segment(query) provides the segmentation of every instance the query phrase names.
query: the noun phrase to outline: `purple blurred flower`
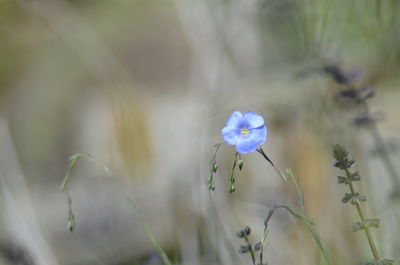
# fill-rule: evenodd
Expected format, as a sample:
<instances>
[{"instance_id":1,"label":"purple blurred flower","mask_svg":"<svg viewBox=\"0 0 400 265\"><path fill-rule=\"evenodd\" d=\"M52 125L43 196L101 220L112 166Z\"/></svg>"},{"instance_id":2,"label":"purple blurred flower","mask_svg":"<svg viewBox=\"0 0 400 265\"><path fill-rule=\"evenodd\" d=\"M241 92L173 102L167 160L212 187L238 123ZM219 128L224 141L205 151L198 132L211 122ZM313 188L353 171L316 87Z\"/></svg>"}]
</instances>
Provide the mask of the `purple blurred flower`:
<instances>
[{"instance_id":1,"label":"purple blurred flower","mask_svg":"<svg viewBox=\"0 0 400 265\"><path fill-rule=\"evenodd\" d=\"M329 64L324 66L323 65L323 70L328 74L330 75L332 79L336 81L339 84L344 85L352 83L356 81L361 77L362 73L360 69L355 68L349 71L345 72L342 68L335 64Z\"/></svg>"},{"instance_id":2,"label":"purple blurred flower","mask_svg":"<svg viewBox=\"0 0 400 265\"><path fill-rule=\"evenodd\" d=\"M237 152L243 154L255 151L259 146L265 142L267 134L267 129L264 123L263 117L254 112L249 111L243 114L239 111L234 111L227 120L226 125L222 130L222 135L226 143L230 145L235 145Z\"/></svg>"}]
</instances>

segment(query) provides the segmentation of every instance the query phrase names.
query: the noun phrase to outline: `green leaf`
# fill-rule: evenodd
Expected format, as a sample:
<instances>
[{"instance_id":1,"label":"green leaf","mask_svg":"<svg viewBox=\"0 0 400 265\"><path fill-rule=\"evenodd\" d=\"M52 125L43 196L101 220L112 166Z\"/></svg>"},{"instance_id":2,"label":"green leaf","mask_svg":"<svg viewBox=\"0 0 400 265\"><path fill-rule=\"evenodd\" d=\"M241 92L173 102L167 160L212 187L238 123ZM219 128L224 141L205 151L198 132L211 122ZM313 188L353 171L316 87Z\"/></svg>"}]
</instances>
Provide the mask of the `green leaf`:
<instances>
[{"instance_id":1,"label":"green leaf","mask_svg":"<svg viewBox=\"0 0 400 265\"><path fill-rule=\"evenodd\" d=\"M350 194L352 193L346 193L342 200L343 203L351 202L351 204L355 205L360 203L361 202L365 202L366 200L366 196L362 195L358 193Z\"/></svg>"},{"instance_id":2,"label":"green leaf","mask_svg":"<svg viewBox=\"0 0 400 265\"><path fill-rule=\"evenodd\" d=\"M359 175L358 171L353 173L352 173L349 178L351 181L360 181L361 179L360 175Z\"/></svg>"},{"instance_id":3,"label":"green leaf","mask_svg":"<svg viewBox=\"0 0 400 265\"><path fill-rule=\"evenodd\" d=\"M334 158L338 161L345 161L343 160L347 159L348 153L345 149L345 148L338 144L336 144L333 148L333 152Z\"/></svg>"},{"instance_id":4,"label":"green leaf","mask_svg":"<svg viewBox=\"0 0 400 265\"><path fill-rule=\"evenodd\" d=\"M346 193L344 197L343 197L341 201L343 202L341 203L346 203L352 200L354 196L352 194L348 193Z\"/></svg>"},{"instance_id":5,"label":"green leaf","mask_svg":"<svg viewBox=\"0 0 400 265\"><path fill-rule=\"evenodd\" d=\"M214 144L214 147L217 148L218 148L224 144L226 142L222 142Z\"/></svg>"},{"instance_id":6,"label":"green leaf","mask_svg":"<svg viewBox=\"0 0 400 265\"><path fill-rule=\"evenodd\" d=\"M70 160L75 160L83 156L87 156L88 154L84 152L80 152L76 153L70 156L69 159Z\"/></svg>"},{"instance_id":7,"label":"green leaf","mask_svg":"<svg viewBox=\"0 0 400 265\"><path fill-rule=\"evenodd\" d=\"M89 156L87 155L89 154L80 152L70 156L69 159L71 161L69 165L68 170L61 185L60 184L60 189L63 193L66 190L69 180L71 173L76 163L80 158L84 156Z\"/></svg>"},{"instance_id":8,"label":"green leaf","mask_svg":"<svg viewBox=\"0 0 400 265\"><path fill-rule=\"evenodd\" d=\"M355 232L356 232L365 228L362 222L355 222L357 223L353 223L352 226L352 231Z\"/></svg>"},{"instance_id":9,"label":"green leaf","mask_svg":"<svg viewBox=\"0 0 400 265\"><path fill-rule=\"evenodd\" d=\"M282 179L286 184L287 180L285 173L283 171L279 170L276 168L275 168L277 172Z\"/></svg>"},{"instance_id":10,"label":"green leaf","mask_svg":"<svg viewBox=\"0 0 400 265\"><path fill-rule=\"evenodd\" d=\"M304 197L304 195L299 183L298 178L294 176L293 172L289 169L286 169L285 171L288 176L290 177L293 182L294 183L297 194L297 196L301 207L304 211L305 206Z\"/></svg>"},{"instance_id":11,"label":"green leaf","mask_svg":"<svg viewBox=\"0 0 400 265\"><path fill-rule=\"evenodd\" d=\"M380 220L376 218L372 219L366 219L364 222L366 226L375 228L379 228L380 224Z\"/></svg>"},{"instance_id":12,"label":"green leaf","mask_svg":"<svg viewBox=\"0 0 400 265\"><path fill-rule=\"evenodd\" d=\"M365 202L367 199L365 195L362 195L358 193L357 192L353 198L352 203L353 204L358 204L360 202Z\"/></svg>"},{"instance_id":13,"label":"green leaf","mask_svg":"<svg viewBox=\"0 0 400 265\"><path fill-rule=\"evenodd\" d=\"M362 222L357 222L352 224L353 233L354 232L356 232L360 230L365 229L369 227L375 228L379 228L379 219L367 219Z\"/></svg>"},{"instance_id":14,"label":"green leaf","mask_svg":"<svg viewBox=\"0 0 400 265\"><path fill-rule=\"evenodd\" d=\"M340 184L344 184L348 185L349 184L349 180L345 177L339 176L337 177L338 179L338 183Z\"/></svg>"}]
</instances>

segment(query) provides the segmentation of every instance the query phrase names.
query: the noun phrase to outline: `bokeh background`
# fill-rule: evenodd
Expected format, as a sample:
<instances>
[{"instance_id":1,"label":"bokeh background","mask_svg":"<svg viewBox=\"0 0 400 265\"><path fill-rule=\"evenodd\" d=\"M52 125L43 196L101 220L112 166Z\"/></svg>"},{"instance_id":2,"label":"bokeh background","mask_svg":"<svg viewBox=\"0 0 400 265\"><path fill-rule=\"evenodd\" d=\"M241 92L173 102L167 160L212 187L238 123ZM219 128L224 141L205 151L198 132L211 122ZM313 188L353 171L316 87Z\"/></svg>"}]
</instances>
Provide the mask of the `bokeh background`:
<instances>
[{"instance_id":1,"label":"bokeh background","mask_svg":"<svg viewBox=\"0 0 400 265\"><path fill-rule=\"evenodd\" d=\"M351 233L351 223L358 221L353 207L340 201L347 188L337 184L331 149L334 143L342 143L357 161L356 166L364 180L356 186L368 197L367 216L381 218L381 227L374 235L383 256L399 260L399 204L389 196L395 188L399 157L398 151L400 82L400 2L396 0L320 0L0 0L0 264L47 265L131 264L152 265L162 264L162 260L144 231L141 215L172 261L177 264L251 264L250 256L238 254L237 250L243 242L234 234L246 225L251 226L253 243L260 239L265 218L270 208L278 204L296 205L294 190L284 183L258 153L243 155L244 167L237 177L236 192L228 195L229 174L235 152L233 147L223 146L218 154L219 170L215 177L216 190L210 193L206 184L215 143L222 141L220 131L231 112L252 110L264 116L269 133L264 149L280 168L291 168L303 186L307 209L330 252L332 264L363 264L372 258L363 232ZM318 250L303 225L285 212L275 213L271 223L264 257L268 264L318 264ZM72 172L69 189L77 225L73 233L67 230L68 206L67 196L58 189L69 166L68 157L77 152L88 152L109 166L119 181L111 179L89 159L81 159ZM373 89L375 95L367 100L371 115L365 115L365 106L351 102L340 92L350 88ZM395 171L389 172L378 147L384 147ZM121 187L136 203L135 212L121 193ZM361 119L366 126L356 126Z\"/></svg>"}]
</instances>

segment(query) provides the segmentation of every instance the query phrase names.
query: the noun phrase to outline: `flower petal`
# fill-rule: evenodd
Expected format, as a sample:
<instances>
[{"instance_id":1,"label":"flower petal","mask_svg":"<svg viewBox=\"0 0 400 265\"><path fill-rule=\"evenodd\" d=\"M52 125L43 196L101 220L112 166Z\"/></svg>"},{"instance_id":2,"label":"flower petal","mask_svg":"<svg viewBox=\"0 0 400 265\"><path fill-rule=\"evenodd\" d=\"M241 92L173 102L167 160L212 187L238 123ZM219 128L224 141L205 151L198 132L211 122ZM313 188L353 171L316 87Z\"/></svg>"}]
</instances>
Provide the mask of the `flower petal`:
<instances>
[{"instance_id":1,"label":"flower petal","mask_svg":"<svg viewBox=\"0 0 400 265\"><path fill-rule=\"evenodd\" d=\"M238 128L239 129L243 127L244 121L243 114L239 111L234 111L230 116L227 121L226 123L226 127Z\"/></svg>"},{"instance_id":2,"label":"flower petal","mask_svg":"<svg viewBox=\"0 0 400 265\"><path fill-rule=\"evenodd\" d=\"M254 129L251 130L252 136L256 142L258 142L259 145L263 144L266 140L266 139L268 132L266 126L262 126L262 127Z\"/></svg>"},{"instance_id":3,"label":"flower petal","mask_svg":"<svg viewBox=\"0 0 400 265\"><path fill-rule=\"evenodd\" d=\"M236 149L239 153L243 154L255 151L259 145L263 144L266 140L267 132L266 126L262 126L261 128L253 129L250 132L249 136L247 137L243 137L239 138L239 140L236 145Z\"/></svg>"},{"instance_id":4,"label":"flower petal","mask_svg":"<svg viewBox=\"0 0 400 265\"><path fill-rule=\"evenodd\" d=\"M240 134L240 129L231 127L224 127L221 132L225 142L228 144L232 145L236 145L238 141L240 138L241 132Z\"/></svg>"},{"instance_id":5,"label":"flower petal","mask_svg":"<svg viewBox=\"0 0 400 265\"><path fill-rule=\"evenodd\" d=\"M248 129L251 129L258 128L264 125L264 121L263 117L254 112L250 111L249 111L245 113L244 117L247 122Z\"/></svg>"}]
</instances>

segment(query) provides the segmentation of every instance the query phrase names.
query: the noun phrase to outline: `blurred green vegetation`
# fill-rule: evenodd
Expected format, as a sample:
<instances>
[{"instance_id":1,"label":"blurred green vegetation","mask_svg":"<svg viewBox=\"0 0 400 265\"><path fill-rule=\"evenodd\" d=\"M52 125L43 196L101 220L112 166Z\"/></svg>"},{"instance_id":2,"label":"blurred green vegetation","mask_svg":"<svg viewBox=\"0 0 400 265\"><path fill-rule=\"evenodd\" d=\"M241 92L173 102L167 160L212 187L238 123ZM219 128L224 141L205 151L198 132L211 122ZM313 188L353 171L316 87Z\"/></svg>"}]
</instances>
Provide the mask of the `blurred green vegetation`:
<instances>
[{"instance_id":1,"label":"blurred green vegetation","mask_svg":"<svg viewBox=\"0 0 400 265\"><path fill-rule=\"evenodd\" d=\"M374 141L365 132L351 126L351 116L358 108L337 102L335 95L346 87L336 83L322 70L325 65L337 65L346 73L358 75L354 85L358 87L371 86L376 92L370 107L387 113L387 120L380 125L384 136L398 135L400 128L397 117L400 79L400 0L263 0L257 1L221 0L0 0L0 124L3 155L1 160L5 193L14 196L4 203L9 216L27 216L19 219L41 235L60 264L90 264L89 259L94 257L106 264L160 264L151 246L129 211L117 204L119 194L92 168L83 166L76 169L83 178L74 180L70 193L81 206L77 210L78 235L69 235L64 228L65 201L57 189L67 165L67 159L72 153L88 151L120 173L127 189L131 189L157 237L177 262L195 264L230 264L234 261L249 262L233 252L240 243L234 239L235 229L248 222L261 229L267 208L277 201L292 202L287 196L291 191L275 181L250 155L238 180L239 191L230 197L222 192L211 196L202 189L212 145L220 140L219 134L227 114L236 109L251 109L265 114L270 135L265 148L298 176L305 195L306 206L330 252L333 264L354 264L366 260L368 253L359 237L349 232L352 214L339 203L339 188L333 187L330 148L335 141L342 140L357 154L361 170L371 173L362 189L369 191L382 179L382 187L371 198L377 201L367 210L388 217L382 226L382 235L375 235L382 243L382 251L399 257L393 233L398 230L396 212L380 207L385 202L386 174L369 153ZM301 265L318 261L318 252L301 226L283 215L278 216L270 231L272 240L267 247L267 259L273 264L287 264L294 260ZM15 233L7 236L23 245L34 256L52 260L38 247L20 242L33 235L18 227ZM228 150L220 159L221 166L229 169L231 158ZM221 176L215 176L218 186L226 180ZM21 197L20 209L12 204ZM39 225L32 221L36 214Z\"/></svg>"}]
</instances>

